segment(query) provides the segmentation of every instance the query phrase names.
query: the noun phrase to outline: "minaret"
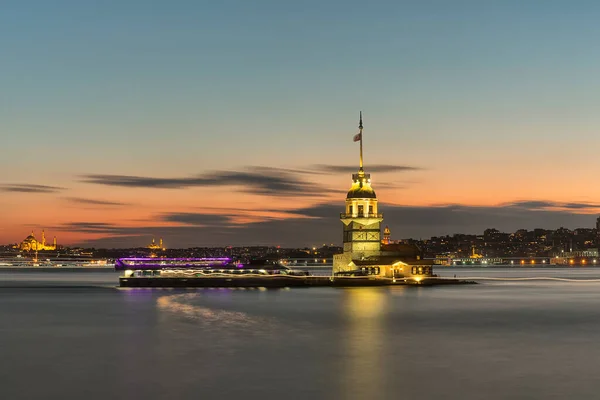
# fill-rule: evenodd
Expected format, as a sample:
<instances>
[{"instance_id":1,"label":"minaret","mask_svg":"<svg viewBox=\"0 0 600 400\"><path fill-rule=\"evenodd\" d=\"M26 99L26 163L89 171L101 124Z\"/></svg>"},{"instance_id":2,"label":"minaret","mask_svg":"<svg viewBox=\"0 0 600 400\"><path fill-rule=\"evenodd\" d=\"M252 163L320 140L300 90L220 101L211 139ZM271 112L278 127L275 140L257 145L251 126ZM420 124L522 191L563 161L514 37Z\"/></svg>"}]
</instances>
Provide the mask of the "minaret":
<instances>
[{"instance_id":1,"label":"minaret","mask_svg":"<svg viewBox=\"0 0 600 400\"><path fill-rule=\"evenodd\" d=\"M163 244L163 240L161 237L159 240L159 245L160 249L163 249L164 251Z\"/></svg>"},{"instance_id":2,"label":"minaret","mask_svg":"<svg viewBox=\"0 0 600 400\"><path fill-rule=\"evenodd\" d=\"M352 260L361 259L380 255L381 247L381 241L380 234L383 215L378 213L376 195L371 186L370 174L365 174L363 166L363 124L361 111L359 123L359 133L354 136L354 141L360 141L360 153L358 173L352 175L352 185L347 195L345 203L345 212L340 215L343 226L343 247L344 253L334 256L333 272L355 269L350 264Z\"/></svg>"},{"instance_id":3,"label":"minaret","mask_svg":"<svg viewBox=\"0 0 600 400\"><path fill-rule=\"evenodd\" d=\"M53 238L53 242L54 250L57 250L57 239L55 235Z\"/></svg>"},{"instance_id":4,"label":"minaret","mask_svg":"<svg viewBox=\"0 0 600 400\"><path fill-rule=\"evenodd\" d=\"M45 234L44 230L42 230L42 246L45 246L46 243Z\"/></svg>"}]
</instances>

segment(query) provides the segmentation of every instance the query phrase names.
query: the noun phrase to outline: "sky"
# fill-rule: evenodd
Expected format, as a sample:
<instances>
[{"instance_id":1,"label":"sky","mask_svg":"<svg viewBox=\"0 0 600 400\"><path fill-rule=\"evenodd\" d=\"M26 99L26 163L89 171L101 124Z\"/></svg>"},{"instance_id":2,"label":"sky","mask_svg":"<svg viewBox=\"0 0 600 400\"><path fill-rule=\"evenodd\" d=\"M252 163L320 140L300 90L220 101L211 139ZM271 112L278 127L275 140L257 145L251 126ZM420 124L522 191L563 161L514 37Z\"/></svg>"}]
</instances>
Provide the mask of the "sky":
<instances>
[{"instance_id":1,"label":"sky","mask_svg":"<svg viewBox=\"0 0 600 400\"><path fill-rule=\"evenodd\" d=\"M357 132L359 110L363 112L365 164L393 239L420 238L457 233L480 233L490 226L507 232L522 228L593 227L600 208L600 188L595 179L600 168L600 79L600 3L593 1L382 0L378 1L328 0L294 2L276 0L166 1L4 0L0 27L0 243L18 243L33 230L57 237L59 244L104 247L142 246L162 236L167 247L252 245L311 246L341 242L344 199L358 165L358 145L351 140Z\"/></svg>"}]
</instances>

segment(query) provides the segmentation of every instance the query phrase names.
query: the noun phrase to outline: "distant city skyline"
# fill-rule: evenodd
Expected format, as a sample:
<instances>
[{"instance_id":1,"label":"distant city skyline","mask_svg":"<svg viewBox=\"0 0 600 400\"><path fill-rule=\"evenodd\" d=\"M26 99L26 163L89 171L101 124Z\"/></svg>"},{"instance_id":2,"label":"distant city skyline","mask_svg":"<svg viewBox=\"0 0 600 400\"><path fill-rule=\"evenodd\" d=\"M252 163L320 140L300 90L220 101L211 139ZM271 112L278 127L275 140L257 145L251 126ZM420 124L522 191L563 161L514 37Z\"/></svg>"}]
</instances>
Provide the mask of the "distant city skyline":
<instances>
[{"instance_id":1,"label":"distant city skyline","mask_svg":"<svg viewBox=\"0 0 600 400\"><path fill-rule=\"evenodd\" d=\"M106 247L144 246L153 237L163 237L167 247L254 245L308 246L341 242L340 216L352 173L358 169L358 145L352 142L361 109L364 117L365 163L393 238L422 238L457 233L479 233L488 227L501 230L593 227L600 208L600 189L594 183L600 164L596 149L600 148L600 92L596 75L600 65L598 46L600 3L545 1L518 2L442 1L323 1L297 4L268 1L201 4L179 1L150 6L141 0L87 4L61 0L51 3L9 1L0 17L0 41L4 50L0 83L3 89L0 111L3 135L0 162L0 243L20 243L32 230L58 236L58 244Z\"/></svg>"}]
</instances>

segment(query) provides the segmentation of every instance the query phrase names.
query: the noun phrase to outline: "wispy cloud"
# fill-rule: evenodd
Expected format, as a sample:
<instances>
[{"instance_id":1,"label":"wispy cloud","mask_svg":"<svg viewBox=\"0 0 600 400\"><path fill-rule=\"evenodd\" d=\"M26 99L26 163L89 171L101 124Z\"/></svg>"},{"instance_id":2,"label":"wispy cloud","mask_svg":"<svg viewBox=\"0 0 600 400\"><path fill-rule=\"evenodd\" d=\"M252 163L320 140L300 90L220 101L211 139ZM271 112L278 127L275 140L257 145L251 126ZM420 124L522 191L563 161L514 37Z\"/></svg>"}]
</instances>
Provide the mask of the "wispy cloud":
<instances>
[{"instance_id":1,"label":"wispy cloud","mask_svg":"<svg viewBox=\"0 0 600 400\"><path fill-rule=\"evenodd\" d=\"M290 172L290 170L265 167L253 167L245 171L220 171L208 172L201 175L189 177L162 178L119 175L86 175L82 177L83 182L104 185L137 188L182 189L194 187L206 187L235 186L244 192L265 195L288 196L315 196L323 194L323 188L301 178L297 172Z\"/></svg>"},{"instance_id":2,"label":"wispy cloud","mask_svg":"<svg viewBox=\"0 0 600 400\"><path fill-rule=\"evenodd\" d=\"M502 206L521 208L531 210L562 210L560 209L569 210L584 210L593 211L600 208L600 204L584 202L559 202L540 200L526 200L522 201L519 201L507 203Z\"/></svg>"},{"instance_id":3,"label":"wispy cloud","mask_svg":"<svg viewBox=\"0 0 600 400\"><path fill-rule=\"evenodd\" d=\"M89 222L75 222L67 223L53 228L57 230L84 233L119 234L123 234L125 227L110 223L98 222Z\"/></svg>"},{"instance_id":4,"label":"wispy cloud","mask_svg":"<svg viewBox=\"0 0 600 400\"><path fill-rule=\"evenodd\" d=\"M129 203L117 202L108 201L95 199L80 198L74 197L66 197L65 200L72 203L87 205L107 206L114 207L126 206L130 205Z\"/></svg>"},{"instance_id":5,"label":"wispy cloud","mask_svg":"<svg viewBox=\"0 0 600 400\"><path fill-rule=\"evenodd\" d=\"M349 166L319 164L303 169L278 168L257 166L248 167L242 170L226 171L210 171L193 176L183 177L152 177L144 176L91 174L81 176L81 181L92 184L134 188L175 189L183 189L195 187L235 187L242 192L270 196L289 196L320 197L325 193L344 192L341 190L329 189L308 180L306 175L315 174L335 174L356 172L357 166ZM413 171L421 169L417 167L398 165L377 164L369 166L368 171L373 172L390 172Z\"/></svg>"},{"instance_id":6,"label":"wispy cloud","mask_svg":"<svg viewBox=\"0 0 600 400\"><path fill-rule=\"evenodd\" d=\"M371 173L400 172L418 171L423 169L420 167L403 165L383 164L370 164L365 166L365 171ZM311 166L310 170L318 171L329 174L348 173L354 173L358 170L358 165L339 165L319 164Z\"/></svg>"},{"instance_id":7,"label":"wispy cloud","mask_svg":"<svg viewBox=\"0 0 600 400\"><path fill-rule=\"evenodd\" d=\"M200 213L169 213L159 216L160 220L167 222L173 222L186 225L201 226L216 226L227 227L232 225L232 221L235 216L235 214L228 215Z\"/></svg>"},{"instance_id":8,"label":"wispy cloud","mask_svg":"<svg viewBox=\"0 0 600 400\"><path fill-rule=\"evenodd\" d=\"M60 187L43 185L31 184L5 184L0 186L0 191L9 192L32 193L53 193L65 190L65 188Z\"/></svg>"},{"instance_id":9,"label":"wispy cloud","mask_svg":"<svg viewBox=\"0 0 600 400\"><path fill-rule=\"evenodd\" d=\"M389 182L376 182L374 186L374 188L379 189L404 189L407 187L406 183L402 184L393 183Z\"/></svg>"}]
</instances>

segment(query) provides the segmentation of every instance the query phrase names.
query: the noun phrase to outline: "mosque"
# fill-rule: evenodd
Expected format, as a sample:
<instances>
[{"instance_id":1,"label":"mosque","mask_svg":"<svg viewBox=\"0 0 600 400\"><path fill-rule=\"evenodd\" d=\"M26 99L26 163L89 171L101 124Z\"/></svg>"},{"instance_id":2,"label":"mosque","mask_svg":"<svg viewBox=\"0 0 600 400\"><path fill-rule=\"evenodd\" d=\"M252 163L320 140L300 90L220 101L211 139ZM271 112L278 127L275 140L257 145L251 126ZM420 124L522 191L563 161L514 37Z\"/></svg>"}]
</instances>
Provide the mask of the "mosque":
<instances>
[{"instance_id":1,"label":"mosque","mask_svg":"<svg viewBox=\"0 0 600 400\"><path fill-rule=\"evenodd\" d=\"M159 244L156 244L155 240L153 237L151 244L148 245L147 248L153 250L160 250L164 251L165 249L163 246L163 241L161 237L159 240Z\"/></svg>"},{"instance_id":2,"label":"mosque","mask_svg":"<svg viewBox=\"0 0 600 400\"><path fill-rule=\"evenodd\" d=\"M46 245L45 233L42 229L42 237L40 242L35 238L34 231L18 245L14 247L19 249L23 251L52 251L57 249L57 241L56 236L54 236L52 245Z\"/></svg>"},{"instance_id":3,"label":"mosque","mask_svg":"<svg viewBox=\"0 0 600 400\"><path fill-rule=\"evenodd\" d=\"M358 173L352 175L352 185L346 196L345 205L345 212L341 213L340 218L343 225L343 253L334 255L333 266L333 273L339 275L372 275L395 279L409 278L419 280L424 277L433 277L433 260L423 260L421 249L416 246L398 242L394 242L390 239L391 231L387 226L384 231L384 240L380 238L383 214L378 212L378 199L371 185L370 174L365 173L363 166L363 126L361 113L359 125L359 133L354 136L354 141L360 141L360 159Z\"/></svg>"}]
</instances>

